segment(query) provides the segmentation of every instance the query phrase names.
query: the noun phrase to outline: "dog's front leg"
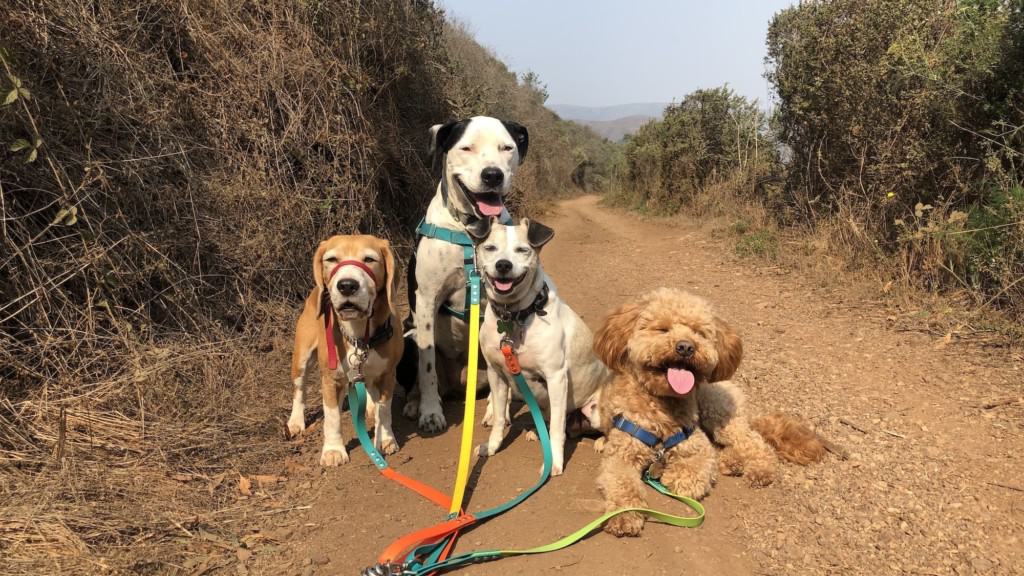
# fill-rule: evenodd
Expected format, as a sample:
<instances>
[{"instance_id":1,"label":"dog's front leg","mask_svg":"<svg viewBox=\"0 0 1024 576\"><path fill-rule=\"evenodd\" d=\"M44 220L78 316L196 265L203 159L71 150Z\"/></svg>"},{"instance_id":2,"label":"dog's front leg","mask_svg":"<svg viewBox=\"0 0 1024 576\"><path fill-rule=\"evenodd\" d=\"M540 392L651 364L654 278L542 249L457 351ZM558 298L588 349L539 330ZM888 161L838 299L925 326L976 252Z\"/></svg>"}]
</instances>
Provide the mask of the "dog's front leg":
<instances>
[{"instance_id":1,"label":"dog's front leg","mask_svg":"<svg viewBox=\"0 0 1024 576\"><path fill-rule=\"evenodd\" d=\"M369 393L375 407L374 446L385 455L395 454L399 448L396 438L392 429L392 417L391 412L392 392L394 388L395 372L391 371L383 376L384 381L370 388ZM385 381L390 379L390 384Z\"/></svg>"},{"instance_id":2,"label":"dog's front leg","mask_svg":"<svg viewBox=\"0 0 1024 576\"><path fill-rule=\"evenodd\" d=\"M605 498L606 513L623 508L646 508L647 504L641 479L643 462L635 453L619 453L614 450L623 450L624 447L616 446L608 449L613 452L605 455L602 460L597 480L599 490ZM603 527L605 531L616 536L639 536L645 523L645 517L635 511L620 514L608 520Z\"/></svg>"},{"instance_id":3,"label":"dog's front leg","mask_svg":"<svg viewBox=\"0 0 1024 576\"><path fill-rule=\"evenodd\" d=\"M568 371L564 366L552 374L548 382L548 390L550 406L550 423L549 430L552 448L552 454L553 462L551 476L557 476L562 474L564 467L564 448L566 437L566 421L568 406L568 394L569 390Z\"/></svg>"},{"instance_id":4,"label":"dog's front leg","mask_svg":"<svg viewBox=\"0 0 1024 576\"><path fill-rule=\"evenodd\" d=\"M698 427L689 438L667 453L664 472L659 480L675 494L695 499L701 499L709 493L717 478L716 459L713 447L704 432Z\"/></svg>"},{"instance_id":5,"label":"dog's front leg","mask_svg":"<svg viewBox=\"0 0 1024 576\"><path fill-rule=\"evenodd\" d=\"M293 385L293 399L291 412L287 424L289 436L294 437L303 432L305 428L304 414L305 410L304 395L304 385L305 375L311 358L316 349L316 337L310 338L297 329L291 367L291 378Z\"/></svg>"},{"instance_id":6,"label":"dog's front leg","mask_svg":"<svg viewBox=\"0 0 1024 576\"><path fill-rule=\"evenodd\" d=\"M418 426L423 432L438 433L443 431L447 425L442 409L437 380L437 356L434 331L439 305L438 287L420 279L416 297L418 306L416 312L416 343L419 351L418 384L420 394Z\"/></svg>"},{"instance_id":7,"label":"dog's front leg","mask_svg":"<svg viewBox=\"0 0 1024 576\"><path fill-rule=\"evenodd\" d=\"M503 372L488 366L487 373L490 390L489 397L493 407L491 411L492 425L487 443L479 446L479 455L484 456L491 456L497 452L505 436L505 429L508 422L508 416L507 409L498 408L509 404L509 384Z\"/></svg>"},{"instance_id":8,"label":"dog's front leg","mask_svg":"<svg viewBox=\"0 0 1024 576\"><path fill-rule=\"evenodd\" d=\"M348 382L335 371L334 373L322 367L321 381L324 417L324 441L320 461L322 466L336 466L347 463L349 459L341 433L339 393L347 394Z\"/></svg>"}]
</instances>

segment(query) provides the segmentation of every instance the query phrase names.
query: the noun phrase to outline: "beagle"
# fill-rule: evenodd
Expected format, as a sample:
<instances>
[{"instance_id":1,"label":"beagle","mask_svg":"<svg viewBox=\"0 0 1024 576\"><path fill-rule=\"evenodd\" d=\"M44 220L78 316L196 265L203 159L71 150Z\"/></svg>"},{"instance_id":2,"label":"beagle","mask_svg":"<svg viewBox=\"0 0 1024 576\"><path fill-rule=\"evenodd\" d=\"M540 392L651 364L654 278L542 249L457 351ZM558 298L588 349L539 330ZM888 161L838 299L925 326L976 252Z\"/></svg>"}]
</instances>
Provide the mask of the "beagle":
<instances>
[{"instance_id":1,"label":"beagle","mask_svg":"<svg viewBox=\"0 0 1024 576\"><path fill-rule=\"evenodd\" d=\"M293 389L292 411L287 425L290 436L298 435L305 429L303 380L312 356L316 351L320 372L324 418L324 441L320 461L322 466L336 466L349 460L341 433L339 397L343 397L361 369L368 392L367 423L374 422L374 446L385 454L392 454L399 449L392 427L391 409L396 367L402 355L404 344L395 309L395 259L388 240L368 235L332 236L320 243L313 259L314 284L296 324L291 370Z\"/></svg>"}]
</instances>

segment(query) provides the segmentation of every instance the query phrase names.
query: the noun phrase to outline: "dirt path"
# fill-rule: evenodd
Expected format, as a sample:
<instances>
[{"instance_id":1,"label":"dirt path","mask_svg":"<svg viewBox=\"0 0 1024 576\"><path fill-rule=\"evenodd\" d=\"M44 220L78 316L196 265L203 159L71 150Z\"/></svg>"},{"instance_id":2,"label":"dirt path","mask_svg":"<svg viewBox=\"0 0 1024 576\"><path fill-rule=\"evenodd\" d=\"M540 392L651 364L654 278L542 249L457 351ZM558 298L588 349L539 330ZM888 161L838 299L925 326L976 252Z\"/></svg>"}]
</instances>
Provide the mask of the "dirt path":
<instances>
[{"instance_id":1,"label":"dirt path","mask_svg":"<svg viewBox=\"0 0 1024 576\"><path fill-rule=\"evenodd\" d=\"M776 268L741 260L696 223L680 219L646 220L600 207L592 196L566 201L543 220L558 232L542 259L567 300L594 327L608 312L640 292L662 285L685 288L709 298L744 337L746 355L738 375L756 410L781 409L803 415L851 453L845 462L834 457L809 468L786 466L775 486L754 491L741 479L723 478L706 502L708 521L699 529L678 529L649 524L641 538L619 540L601 533L567 550L534 558L509 559L463 570L467 574L826 574L1007 574L1024 572L1024 473L1024 407L1019 403L983 408L990 401L1024 396L1020 357L1003 350L986 351L888 327L886 310L836 283L816 283ZM356 574L392 539L442 518L438 510L380 477L351 440L352 463L323 473L316 464L320 428L307 442L298 445L288 482L267 491L266 497L309 509L254 518L247 528L277 542L244 562L239 573ZM460 548L530 546L548 542L592 519L602 508L593 480L599 462L588 439L569 449L567 470L519 508L461 537ZM421 439L412 424L397 416L402 451L391 460L401 471L441 487L451 486L461 426L461 405L446 405L451 428L439 438ZM538 447L519 434L528 417L519 415L509 447L485 464L476 479L470 507L477 510L505 499L534 482L539 461ZM652 497L657 506L681 509ZM287 378L280 379L284 400Z\"/></svg>"}]
</instances>

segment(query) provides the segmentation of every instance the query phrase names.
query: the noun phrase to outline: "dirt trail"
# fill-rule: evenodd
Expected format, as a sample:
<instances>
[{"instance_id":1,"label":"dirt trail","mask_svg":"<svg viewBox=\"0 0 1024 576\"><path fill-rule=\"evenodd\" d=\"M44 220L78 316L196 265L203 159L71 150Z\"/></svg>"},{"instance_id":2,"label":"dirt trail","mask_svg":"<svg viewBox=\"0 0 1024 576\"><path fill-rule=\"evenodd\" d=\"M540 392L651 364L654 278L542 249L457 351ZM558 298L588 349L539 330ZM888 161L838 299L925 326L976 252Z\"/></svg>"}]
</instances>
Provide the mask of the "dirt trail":
<instances>
[{"instance_id":1,"label":"dirt trail","mask_svg":"<svg viewBox=\"0 0 1024 576\"><path fill-rule=\"evenodd\" d=\"M932 336L890 329L885 309L837 283L816 283L770 266L743 261L696 223L682 219L645 220L599 206L594 196L565 201L543 220L557 231L542 257L566 300L594 327L614 307L655 286L678 286L707 297L743 335L746 355L737 376L758 412L779 409L804 415L851 454L846 462L830 456L824 463L806 468L785 466L778 482L767 489L751 490L742 479L722 478L706 502L708 521L696 530L649 524L640 539L617 539L602 533L561 552L470 567L465 574L783 574L1007 574L1024 572L1024 465L1024 407L1019 403L984 409L991 400L1024 396L1020 357L1003 350L984 352L961 343L945 344ZM323 473L316 464L321 431L296 446L296 461L305 468L267 496L309 509L254 518L246 530L258 530L279 544L250 558L239 573L355 574L395 537L441 519L440 511L379 476L355 443L347 426L352 463ZM569 447L566 472L517 509L461 537L460 550L482 547L526 547L548 542L590 521L602 508L593 480L599 462L590 439ZM402 450L391 460L399 470L447 490L452 481L461 426L461 404L445 404L451 428L439 438L421 438L395 407ZM520 434L529 416L519 414L507 448L478 469L470 509L480 509L505 499L534 482L540 459L538 447ZM678 511L683 509L651 494L652 505ZM282 364L282 406L286 406L286 366Z\"/></svg>"}]
</instances>

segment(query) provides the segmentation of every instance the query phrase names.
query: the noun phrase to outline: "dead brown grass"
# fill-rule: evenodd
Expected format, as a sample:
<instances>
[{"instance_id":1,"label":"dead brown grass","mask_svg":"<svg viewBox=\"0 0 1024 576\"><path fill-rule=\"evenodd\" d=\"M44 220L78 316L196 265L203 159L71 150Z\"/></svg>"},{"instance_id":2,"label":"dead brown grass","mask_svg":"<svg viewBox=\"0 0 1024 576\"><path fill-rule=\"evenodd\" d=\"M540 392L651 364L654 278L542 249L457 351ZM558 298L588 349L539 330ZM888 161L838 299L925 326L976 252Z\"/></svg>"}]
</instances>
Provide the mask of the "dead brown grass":
<instances>
[{"instance_id":1,"label":"dead brown grass","mask_svg":"<svg viewBox=\"0 0 1024 576\"><path fill-rule=\"evenodd\" d=\"M286 366L295 306L308 291L307 263L317 238L358 230L388 236L404 255L411 244L410 232L434 188L425 153L427 126L459 114L506 113L541 118L540 104L514 93L515 108L499 108L493 101L455 103L473 70L454 64L440 11L427 1L356 0L233 2L14 0L0 6L3 58L0 99L21 86L19 97L0 110L0 353L0 571L8 574L201 572L238 547L231 523L255 504L239 487L239 476L255 473L294 449L278 436L287 403ZM546 187L569 182L571 163L557 159L516 180L525 201L537 203ZM538 142L558 142L552 122L530 128Z\"/></svg>"}]
</instances>

